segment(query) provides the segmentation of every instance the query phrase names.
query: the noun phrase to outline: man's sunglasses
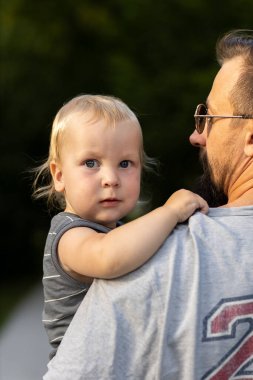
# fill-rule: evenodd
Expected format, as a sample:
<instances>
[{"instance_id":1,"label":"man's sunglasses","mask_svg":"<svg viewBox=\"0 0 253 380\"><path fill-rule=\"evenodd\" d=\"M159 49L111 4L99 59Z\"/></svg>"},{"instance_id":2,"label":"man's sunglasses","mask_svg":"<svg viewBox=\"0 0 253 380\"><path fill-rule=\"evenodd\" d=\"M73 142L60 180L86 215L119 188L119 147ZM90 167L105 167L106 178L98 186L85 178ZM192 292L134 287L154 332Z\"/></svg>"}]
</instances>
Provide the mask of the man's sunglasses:
<instances>
[{"instance_id":1,"label":"man's sunglasses","mask_svg":"<svg viewBox=\"0 0 253 380\"><path fill-rule=\"evenodd\" d=\"M208 114L208 110L205 104L199 104L196 109L194 116L195 120L195 127L198 133L201 134L204 130L206 122L207 119L218 118L232 118L249 119L253 119L253 116L251 115L242 115L238 116L232 115L210 115Z\"/></svg>"}]
</instances>

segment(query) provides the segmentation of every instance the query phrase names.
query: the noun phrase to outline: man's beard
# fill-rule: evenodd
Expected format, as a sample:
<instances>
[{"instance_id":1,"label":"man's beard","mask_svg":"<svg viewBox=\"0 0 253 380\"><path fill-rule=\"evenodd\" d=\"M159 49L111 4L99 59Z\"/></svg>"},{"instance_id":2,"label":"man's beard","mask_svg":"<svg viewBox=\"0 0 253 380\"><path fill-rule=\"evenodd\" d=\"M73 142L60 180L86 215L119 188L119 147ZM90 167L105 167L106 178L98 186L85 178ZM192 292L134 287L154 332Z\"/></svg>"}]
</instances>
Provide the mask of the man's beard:
<instances>
[{"instance_id":1,"label":"man's beard","mask_svg":"<svg viewBox=\"0 0 253 380\"><path fill-rule=\"evenodd\" d=\"M200 151L200 159L203 169L203 175L199 178L197 180L194 187L194 191L198 194L205 199L210 207L218 207L223 205L227 203L228 199L224 193L223 189L219 188L214 182L213 177L212 170L208 161L207 155L205 151Z\"/></svg>"}]
</instances>

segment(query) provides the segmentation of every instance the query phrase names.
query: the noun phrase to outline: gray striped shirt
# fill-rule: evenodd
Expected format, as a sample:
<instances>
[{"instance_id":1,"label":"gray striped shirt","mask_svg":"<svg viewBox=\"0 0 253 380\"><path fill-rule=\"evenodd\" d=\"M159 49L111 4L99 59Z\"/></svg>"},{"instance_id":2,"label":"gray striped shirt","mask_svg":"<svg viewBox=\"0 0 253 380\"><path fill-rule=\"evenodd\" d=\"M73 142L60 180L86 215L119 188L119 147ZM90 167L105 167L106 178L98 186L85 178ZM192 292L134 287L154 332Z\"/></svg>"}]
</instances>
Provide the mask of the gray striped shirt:
<instances>
[{"instance_id":1,"label":"gray striped shirt","mask_svg":"<svg viewBox=\"0 0 253 380\"><path fill-rule=\"evenodd\" d=\"M63 234L71 228L80 227L88 227L100 232L106 233L111 230L101 225L83 219L71 213L61 212L52 218L50 230L46 242L43 261L43 267L44 307L42 320L53 349L50 355L50 359L54 356L59 345L71 321L83 298L89 289L89 285L78 281L64 271L59 262L57 250L59 241Z\"/></svg>"}]
</instances>

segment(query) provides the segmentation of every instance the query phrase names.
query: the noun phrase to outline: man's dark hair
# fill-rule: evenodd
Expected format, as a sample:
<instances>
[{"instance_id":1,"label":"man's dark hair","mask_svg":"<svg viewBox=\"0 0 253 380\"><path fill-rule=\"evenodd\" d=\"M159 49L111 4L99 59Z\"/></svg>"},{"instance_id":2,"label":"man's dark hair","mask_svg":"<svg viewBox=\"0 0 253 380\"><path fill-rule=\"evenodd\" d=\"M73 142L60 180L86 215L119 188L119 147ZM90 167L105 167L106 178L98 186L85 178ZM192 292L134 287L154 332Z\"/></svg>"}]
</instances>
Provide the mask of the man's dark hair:
<instances>
[{"instance_id":1,"label":"man's dark hair","mask_svg":"<svg viewBox=\"0 0 253 380\"><path fill-rule=\"evenodd\" d=\"M227 33L218 40L216 47L216 54L218 62L222 66L226 61L236 57L242 57L243 61L242 70L237 82L232 90L230 99L232 106L233 104L235 114L242 115L253 114L253 30L238 29Z\"/></svg>"}]
</instances>

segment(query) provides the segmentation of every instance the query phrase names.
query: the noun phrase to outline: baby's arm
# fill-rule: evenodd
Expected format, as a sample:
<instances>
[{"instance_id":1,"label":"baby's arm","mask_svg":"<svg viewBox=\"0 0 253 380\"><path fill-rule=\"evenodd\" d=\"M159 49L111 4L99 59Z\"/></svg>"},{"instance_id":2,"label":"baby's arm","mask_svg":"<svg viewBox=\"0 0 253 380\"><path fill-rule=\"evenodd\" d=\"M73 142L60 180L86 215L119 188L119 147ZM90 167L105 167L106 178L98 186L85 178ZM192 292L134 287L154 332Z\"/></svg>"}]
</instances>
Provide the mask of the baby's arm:
<instances>
[{"instance_id":1,"label":"baby's arm","mask_svg":"<svg viewBox=\"0 0 253 380\"><path fill-rule=\"evenodd\" d=\"M106 234L96 232L91 229L82 227L69 230L62 237L59 243L58 250L60 260L64 268L73 276L80 279L80 275L84 276L102 278L112 278L120 276L129 272L140 266L145 262L154 254L174 228L177 223L185 221L198 209L203 213L207 213L208 209L208 205L201 197L196 194L186 190L179 190L173 194L164 205L152 211L145 215L115 229Z\"/></svg>"}]
</instances>

